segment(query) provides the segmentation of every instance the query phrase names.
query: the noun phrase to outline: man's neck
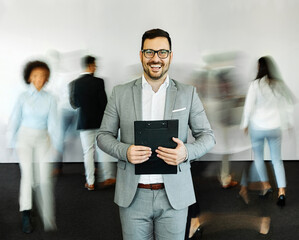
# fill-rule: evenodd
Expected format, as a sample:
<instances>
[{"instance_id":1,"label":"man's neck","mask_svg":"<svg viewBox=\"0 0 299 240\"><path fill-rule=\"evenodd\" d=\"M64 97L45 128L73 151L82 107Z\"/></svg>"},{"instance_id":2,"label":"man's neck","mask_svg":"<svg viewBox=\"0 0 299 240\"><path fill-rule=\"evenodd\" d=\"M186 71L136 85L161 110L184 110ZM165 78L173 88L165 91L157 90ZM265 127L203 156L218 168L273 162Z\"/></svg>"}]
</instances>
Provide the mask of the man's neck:
<instances>
[{"instance_id":1,"label":"man's neck","mask_svg":"<svg viewBox=\"0 0 299 240\"><path fill-rule=\"evenodd\" d=\"M167 77L167 74L164 74L166 75L157 80L154 80L152 79L144 73L144 76L146 80L152 88L153 91L156 92L158 91L160 87L165 81Z\"/></svg>"},{"instance_id":2,"label":"man's neck","mask_svg":"<svg viewBox=\"0 0 299 240\"><path fill-rule=\"evenodd\" d=\"M91 74L92 76L94 74L94 70L93 72L90 67L87 67L84 72L87 73Z\"/></svg>"}]
</instances>

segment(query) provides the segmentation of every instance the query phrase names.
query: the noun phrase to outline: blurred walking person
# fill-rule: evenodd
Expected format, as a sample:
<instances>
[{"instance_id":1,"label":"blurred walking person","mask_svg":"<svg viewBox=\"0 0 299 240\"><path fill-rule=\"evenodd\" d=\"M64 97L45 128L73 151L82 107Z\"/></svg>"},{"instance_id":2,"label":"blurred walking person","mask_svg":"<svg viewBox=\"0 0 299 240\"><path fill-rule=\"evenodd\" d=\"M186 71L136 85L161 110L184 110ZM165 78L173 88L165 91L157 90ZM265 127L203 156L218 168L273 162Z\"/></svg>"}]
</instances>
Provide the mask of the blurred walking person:
<instances>
[{"instance_id":1,"label":"blurred walking person","mask_svg":"<svg viewBox=\"0 0 299 240\"><path fill-rule=\"evenodd\" d=\"M273 164L278 190L278 196L277 205L284 207L286 196L285 198L286 179L284 165L281 156L281 138L283 129L289 129L293 127L293 115L292 117L294 98L290 91L284 83L280 75L273 58L269 56L263 56L258 61L258 72L255 80L251 82L246 98L241 126L247 135L249 130L254 156L254 162L263 187L261 195L266 195L273 190L268 179L266 168L264 161L264 145L265 139L267 140L269 145L272 164Z\"/></svg>"},{"instance_id":2,"label":"blurred walking person","mask_svg":"<svg viewBox=\"0 0 299 240\"><path fill-rule=\"evenodd\" d=\"M115 159L98 148L96 144L96 138L98 134L107 102L107 98L103 79L95 77L94 74L97 68L96 62L96 58L92 56L86 56L81 60L85 71L76 79L69 84L70 90L70 104L75 109L79 108L77 130L80 130L80 137L83 150L85 171L86 179L85 188L91 191L95 190L95 153L97 153L99 162L99 189L115 185L116 181L116 168Z\"/></svg>"},{"instance_id":3,"label":"blurred walking person","mask_svg":"<svg viewBox=\"0 0 299 240\"><path fill-rule=\"evenodd\" d=\"M20 94L12 113L8 128L8 140L9 147L16 147L16 151L18 156L21 174L19 203L22 214L22 229L24 233L30 233L34 230L31 222L32 200L32 188L36 189L38 208L46 231L56 229L54 210L54 201L50 165L49 161L51 156L51 151L52 144L59 151L59 131L57 119L57 108L55 98L43 88L48 81L50 73L50 69L45 62L37 61L33 61L27 63L24 69L24 77L25 83L29 85L28 90Z\"/></svg>"}]
</instances>

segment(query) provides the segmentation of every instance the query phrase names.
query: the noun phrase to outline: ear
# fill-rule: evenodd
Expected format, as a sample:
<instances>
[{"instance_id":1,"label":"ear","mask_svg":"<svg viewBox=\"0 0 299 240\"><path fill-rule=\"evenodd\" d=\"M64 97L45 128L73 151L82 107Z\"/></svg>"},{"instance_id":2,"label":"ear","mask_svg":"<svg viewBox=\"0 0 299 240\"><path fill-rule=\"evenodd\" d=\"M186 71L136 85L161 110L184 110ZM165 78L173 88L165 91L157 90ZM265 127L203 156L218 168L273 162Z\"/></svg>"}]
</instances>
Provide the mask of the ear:
<instances>
[{"instance_id":1,"label":"ear","mask_svg":"<svg viewBox=\"0 0 299 240\"><path fill-rule=\"evenodd\" d=\"M173 52L171 50L169 62L171 63L173 56Z\"/></svg>"},{"instance_id":2,"label":"ear","mask_svg":"<svg viewBox=\"0 0 299 240\"><path fill-rule=\"evenodd\" d=\"M142 63L143 58L143 54L141 50L140 51L140 59Z\"/></svg>"}]
</instances>

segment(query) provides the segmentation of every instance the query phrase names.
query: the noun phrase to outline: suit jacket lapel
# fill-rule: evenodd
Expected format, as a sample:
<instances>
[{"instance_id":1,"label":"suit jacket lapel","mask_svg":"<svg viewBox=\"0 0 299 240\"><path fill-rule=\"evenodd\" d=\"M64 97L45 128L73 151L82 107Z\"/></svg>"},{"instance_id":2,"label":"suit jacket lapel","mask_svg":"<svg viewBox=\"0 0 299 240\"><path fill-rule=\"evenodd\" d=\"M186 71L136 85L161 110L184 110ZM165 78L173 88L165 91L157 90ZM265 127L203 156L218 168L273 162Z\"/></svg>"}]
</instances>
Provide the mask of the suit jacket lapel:
<instances>
[{"instance_id":1,"label":"suit jacket lapel","mask_svg":"<svg viewBox=\"0 0 299 240\"><path fill-rule=\"evenodd\" d=\"M172 111L174 107L177 92L177 88L173 80L170 79L168 89L167 87L166 97L165 106L164 115L164 119L167 120L171 119L172 115Z\"/></svg>"},{"instance_id":2,"label":"suit jacket lapel","mask_svg":"<svg viewBox=\"0 0 299 240\"><path fill-rule=\"evenodd\" d=\"M140 77L139 79L137 79L133 87L133 95L135 111L136 119L140 121L142 120L142 81Z\"/></svg>"}]
</instances>

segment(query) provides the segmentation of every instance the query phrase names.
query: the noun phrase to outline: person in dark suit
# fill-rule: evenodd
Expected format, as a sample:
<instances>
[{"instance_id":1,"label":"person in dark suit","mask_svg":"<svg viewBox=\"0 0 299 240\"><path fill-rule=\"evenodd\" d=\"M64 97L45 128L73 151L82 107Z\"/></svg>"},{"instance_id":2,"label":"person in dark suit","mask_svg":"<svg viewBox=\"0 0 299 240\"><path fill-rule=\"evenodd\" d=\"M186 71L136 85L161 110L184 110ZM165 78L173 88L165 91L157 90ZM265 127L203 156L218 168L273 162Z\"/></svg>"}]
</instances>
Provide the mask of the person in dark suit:
<instances>
[{"instance_id":1,"label":"person in dark suit","mask_svg":"<svg viewBox=\"0 0 299 240\"><path fill-rule=\"evenodd\" d=\"M80 135L83 151L86 180L85 187L89 190L94 190L95 176L94 177L95 170L94 159L96 151L99 156L99 161L102 162L100 176L102 179L102 185L111 185L115 184L115 173L113 173L113 167L109 166L110 161L103 161L110 157L104 153L98 148L96 149L95 140L101 125L102 119L107 102L107 98L103 79L95 77L94 76L97 67L95 57L91 56L87 56L83 58L83 66L85 67L85 71L76 79L70 83L70 104L74 109L79 108L79 113L77 126L77 130L80 130ZM107 172L111 175L107 177Z\"/></svg>"}]
</instances>

